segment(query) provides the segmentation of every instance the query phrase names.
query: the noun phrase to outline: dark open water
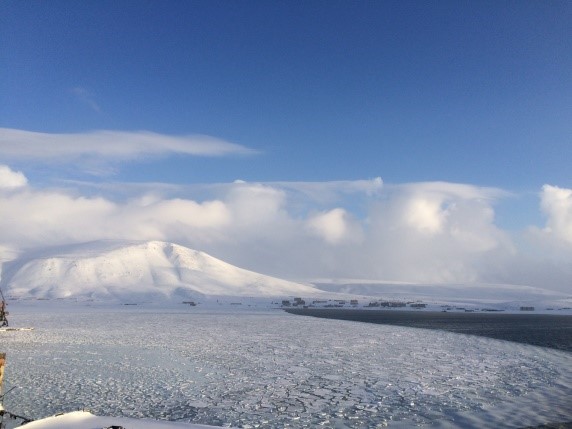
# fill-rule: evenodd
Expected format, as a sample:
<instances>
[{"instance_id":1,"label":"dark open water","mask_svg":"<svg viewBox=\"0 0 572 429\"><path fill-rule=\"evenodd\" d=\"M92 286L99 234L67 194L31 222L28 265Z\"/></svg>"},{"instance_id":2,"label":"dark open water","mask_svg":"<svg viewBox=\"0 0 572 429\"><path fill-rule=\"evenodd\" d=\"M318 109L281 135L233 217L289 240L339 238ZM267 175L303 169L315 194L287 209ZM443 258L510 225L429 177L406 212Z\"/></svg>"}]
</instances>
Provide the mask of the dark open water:
<instances>
[{"instance_id":1,"label":"dark open water","mask_svg":"<svg viewBox=\"0 0 572 429\"><path fill-rule=\"evenodd\" d=\"M347 320L370 323L395 325L419 328L444 330L459 333L483 336L496 339L505 340L545 347L572 352L572 316L564 315L529 314L485 313L468 313L416 311L371 310L334 309L286 309L285 311L292 314L334 319Z\"/></svg>"}]
</instances>

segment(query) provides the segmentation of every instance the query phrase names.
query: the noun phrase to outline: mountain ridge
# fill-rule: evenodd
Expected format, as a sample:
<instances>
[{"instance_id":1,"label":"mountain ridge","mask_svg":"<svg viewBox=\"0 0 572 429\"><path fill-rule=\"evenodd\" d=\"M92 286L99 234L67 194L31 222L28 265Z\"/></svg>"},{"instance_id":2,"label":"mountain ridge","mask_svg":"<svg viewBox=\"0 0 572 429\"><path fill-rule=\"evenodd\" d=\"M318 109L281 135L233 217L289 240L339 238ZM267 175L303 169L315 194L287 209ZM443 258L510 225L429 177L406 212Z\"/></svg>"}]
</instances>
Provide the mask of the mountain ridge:
<instances>
[{"instance_id":1,"label":"mountain ridge","mask_svg":"<svg viewBox=\"0 0 572 429\"><path fill-rule=\"evenodd\" d=\"M173 243L160 241L104 240L33 251L13 261L4 263L0 287L10 295L44 298L68 298L125 299L130 298L175 299L202 296L243 296L262 297L303 295L320 296L323 292L306 285L276 278L237 267L202 252Z\"/></svg>"}]
</instances>

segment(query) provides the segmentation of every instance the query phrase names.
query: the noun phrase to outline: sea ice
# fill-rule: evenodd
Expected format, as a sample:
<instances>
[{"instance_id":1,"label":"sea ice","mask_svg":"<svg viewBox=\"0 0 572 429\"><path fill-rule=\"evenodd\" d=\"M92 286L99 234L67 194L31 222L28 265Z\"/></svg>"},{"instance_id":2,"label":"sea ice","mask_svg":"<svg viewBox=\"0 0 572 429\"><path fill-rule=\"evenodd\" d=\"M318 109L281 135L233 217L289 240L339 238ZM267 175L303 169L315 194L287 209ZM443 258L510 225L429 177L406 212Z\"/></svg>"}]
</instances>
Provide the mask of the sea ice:
<instances>
[{"instance_id":1,"label":"sea ice","mask_svg":"<svg viewBox=\"0 0 572 429\"><path fill-rule=\"evenodd\" d=\"M13 325L36 326L34 331L7 332L0 335L1 350L8 353L7 387L20 386L5 397L5 407L13 412L33 418L86 408L95 414L157 419L239 427L297 428L322 426L336 428L394 427L429 424L433 427L516 427L558 420L572 420L572 371L570 367L570 353L479 337L410 328L301 317L276 311L227 313L214 311L130 308L105 309L85 307L71 310L41 312L37 308L13 312Z\"/></svg>"}]
</instances>

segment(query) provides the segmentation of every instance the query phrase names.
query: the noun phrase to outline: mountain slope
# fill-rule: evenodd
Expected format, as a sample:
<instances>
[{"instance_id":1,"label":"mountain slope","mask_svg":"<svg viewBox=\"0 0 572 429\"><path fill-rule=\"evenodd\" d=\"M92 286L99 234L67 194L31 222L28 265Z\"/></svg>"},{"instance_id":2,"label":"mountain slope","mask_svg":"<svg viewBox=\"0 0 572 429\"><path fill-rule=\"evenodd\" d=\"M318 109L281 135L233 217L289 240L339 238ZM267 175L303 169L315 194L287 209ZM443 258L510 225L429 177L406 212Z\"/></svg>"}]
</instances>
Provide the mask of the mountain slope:
<instances>
[{"instance_id":1,"label":"mountain slope","mask_svg":"<svg viewBox=\"0 0 572 429\"><path fill-rule=\"evenodd\" d=\"M141 242L117 241L100 241L45 250L29 254L3 265L0 287L7 293L14 296L32 296L38 298L66 298L79 297L101 299L115 298L120 299L175 299L200 296L288 296L295 295L316 296L322 293L312 287L267 276L239 268L201 252L178 245L159 241Z\"/></svg>"}]
</instances>

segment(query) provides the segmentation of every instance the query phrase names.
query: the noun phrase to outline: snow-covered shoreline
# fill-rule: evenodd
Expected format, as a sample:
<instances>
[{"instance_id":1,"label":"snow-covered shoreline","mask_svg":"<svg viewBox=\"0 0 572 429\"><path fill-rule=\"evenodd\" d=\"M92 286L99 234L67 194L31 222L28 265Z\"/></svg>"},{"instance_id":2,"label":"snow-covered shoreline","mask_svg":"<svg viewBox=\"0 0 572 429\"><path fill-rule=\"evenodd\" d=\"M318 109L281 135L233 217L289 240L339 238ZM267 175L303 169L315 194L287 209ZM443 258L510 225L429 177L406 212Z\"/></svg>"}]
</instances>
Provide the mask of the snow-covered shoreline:
<instances>
[{"instance_id":1,"label":"snow-covered shoreline","mask_svg":"<svg viewBox=\"0 0 572 429\"><path fill-rule=\"evenodd\" d=\"M388 311L392 312L403 311L429 312L527 314L572 315L572 298L567 298L544 300L531 299L525 296L519 300L504 301L497 299L473 299L434 297L423 295L385 293L381 296L369 296L331 293L318 298L301 296L303 304L298 305L292 296L285 296L269 298L261 297L227 296L203 297L193 301L191 306L187 300L158 300L151 297L147 299L103 300L81 298L39 299L32 297L20 297L11 295L7 297L8 310L14 312L38 309L45 311L82 311L83 308L106 312L122 311L129 309L144 311L216 312L229 313L251 311L271 311L292 308L330 308L369 311Z\"/></svg>"}]
</instances>

